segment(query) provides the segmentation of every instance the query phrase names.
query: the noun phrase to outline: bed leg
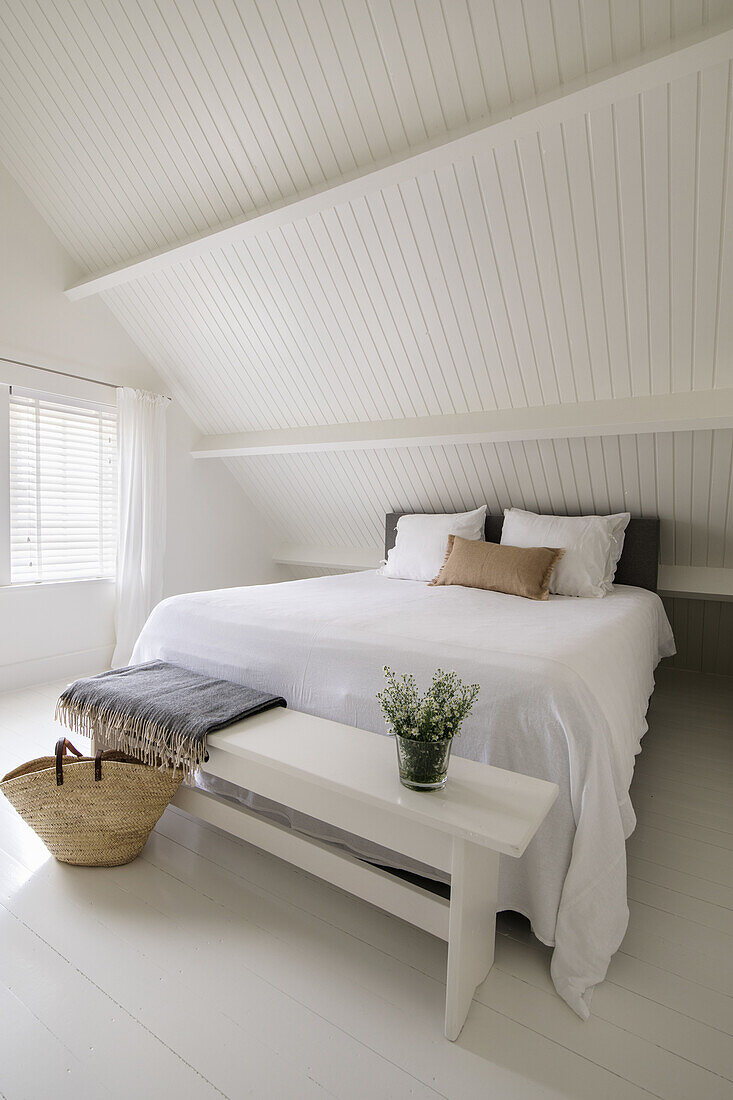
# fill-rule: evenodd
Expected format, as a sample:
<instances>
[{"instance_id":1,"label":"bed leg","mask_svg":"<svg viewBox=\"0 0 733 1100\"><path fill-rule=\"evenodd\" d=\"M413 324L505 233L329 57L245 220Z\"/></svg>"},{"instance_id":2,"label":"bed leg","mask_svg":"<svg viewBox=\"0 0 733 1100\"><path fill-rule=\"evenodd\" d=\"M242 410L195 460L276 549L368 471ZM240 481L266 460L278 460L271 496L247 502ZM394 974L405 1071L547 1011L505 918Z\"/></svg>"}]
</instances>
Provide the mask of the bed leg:
<instances>
[{"instance_id":1,"label":"bed leg","mask_svg":"<svg viewBox=\"0 0 733 1100\"><path fill-rule=\"evenodd\" d=\"M457 1039L463 1026L477 987L487 976L493 964L498 883L499 854L483 846L454 837L452 855L445 1021L445 1036L452 1041Z\"/></svg>"}]
</instances>

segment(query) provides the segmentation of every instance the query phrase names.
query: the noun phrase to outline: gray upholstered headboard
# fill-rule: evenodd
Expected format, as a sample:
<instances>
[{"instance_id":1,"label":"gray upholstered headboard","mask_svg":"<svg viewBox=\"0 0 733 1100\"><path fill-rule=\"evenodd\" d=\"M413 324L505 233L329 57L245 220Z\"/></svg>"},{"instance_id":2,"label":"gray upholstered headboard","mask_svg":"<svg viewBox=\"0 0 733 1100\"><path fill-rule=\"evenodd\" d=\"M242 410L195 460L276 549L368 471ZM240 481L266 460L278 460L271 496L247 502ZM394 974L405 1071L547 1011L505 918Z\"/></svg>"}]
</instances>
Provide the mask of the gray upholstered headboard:
<instances>
[{"instance_id":1,"label":"gray upholstered headboard","mask_svg":"<svg viewBox=\"0 0 733 1100\"><path fill-rule=\"evenodd\" d=\"M657 584L659 548L659 518L632 517L626 531L623 552L617 568L616 579L618 583L636 586L657 592ZM496 542L500 541L504 515L487 515L485 531L486 541ZM386 516L385 533L385 556L394 545L397 521L402 513L391 513Z\"/></svg>"}]
</instances>

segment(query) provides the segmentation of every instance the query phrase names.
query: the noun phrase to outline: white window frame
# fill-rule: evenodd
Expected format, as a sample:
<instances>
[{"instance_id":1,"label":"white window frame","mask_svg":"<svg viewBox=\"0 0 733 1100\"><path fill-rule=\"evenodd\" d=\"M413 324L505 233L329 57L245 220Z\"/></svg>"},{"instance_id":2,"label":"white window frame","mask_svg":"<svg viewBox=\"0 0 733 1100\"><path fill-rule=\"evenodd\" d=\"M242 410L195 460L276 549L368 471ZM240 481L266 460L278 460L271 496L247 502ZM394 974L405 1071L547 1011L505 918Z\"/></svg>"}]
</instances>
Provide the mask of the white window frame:
<instances>
[{"instance_id":1,"label":"white window frame","mask_svg":"<svg viewBox=\"0 0 733 1100\"><path fill-rule=\"evenodd\" d=\"M0 357L0 588L17 588L60 585L115 585L114 577L84 578L11 582L10 526L10 440L9 423L10 389L14 386L71 401L86 401L116 407L116 389L108 385L90 381L64 373L55 374L51 362L46 369L37 369L27 364ZM61 370L69 371L68 365Z\"/></svg>"},{"instance_id":2,"label":"white window frame","mask_svg":"<svg viewBox=\"0 0 733 1100\"><path fill-rule=\"evenodd\" d=\"M6 384L0 384L0 586L9 586L11 582L10 551L10 468L9 445L9 406L10 386Z\"/></svg>"}]
</instances>

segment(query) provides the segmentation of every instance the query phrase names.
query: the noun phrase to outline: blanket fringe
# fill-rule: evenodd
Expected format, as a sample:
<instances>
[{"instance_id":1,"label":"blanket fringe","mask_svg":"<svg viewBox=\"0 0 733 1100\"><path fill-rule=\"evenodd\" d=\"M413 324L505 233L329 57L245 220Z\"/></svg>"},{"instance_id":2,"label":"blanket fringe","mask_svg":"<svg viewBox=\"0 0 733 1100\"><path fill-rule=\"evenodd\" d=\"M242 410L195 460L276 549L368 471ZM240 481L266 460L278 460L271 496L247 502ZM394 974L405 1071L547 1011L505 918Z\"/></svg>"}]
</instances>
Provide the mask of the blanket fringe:
<instances>
[{"instance_id":1,"label":"blanket fringe","mask_svg":"<svg viewBox=\"0 0 733 1100\"><path fill-rule=\"evenodd\" d=\"M206 758L206 744L193 742L190 738L144 716L133 717L114 707L62 698L56 703L55 718L72 732L91 738L106 748L117 749L140 760L144 764L165 768L182 769L185 781L190 781L198 768Z\"/></svg>"}]
</instances>

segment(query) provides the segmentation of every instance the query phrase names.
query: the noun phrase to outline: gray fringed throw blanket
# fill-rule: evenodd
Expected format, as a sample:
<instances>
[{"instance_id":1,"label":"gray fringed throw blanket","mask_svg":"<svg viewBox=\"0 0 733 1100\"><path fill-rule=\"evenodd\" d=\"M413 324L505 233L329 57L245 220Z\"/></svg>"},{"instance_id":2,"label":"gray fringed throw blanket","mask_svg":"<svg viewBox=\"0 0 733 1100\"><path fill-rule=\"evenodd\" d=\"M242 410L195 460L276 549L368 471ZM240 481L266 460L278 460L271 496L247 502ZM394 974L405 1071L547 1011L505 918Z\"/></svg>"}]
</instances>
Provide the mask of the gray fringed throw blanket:
<instances>
[{"instance_id":1,"label":"gray fringed throw blanket","mask_svg":"<svg viewBox=\"0 0 733 1100\"><path fill-rule=\"evenodd\" d=\"M206 736L243 718L273 707L287 705L284 699L224 680L215 679L160 661L112 670L94 677L77 680L61 694L56 707L56 718L73 731L96 739L106 747L119 749L147 763L182 767L187 777L206 759Z\"/></svg>"}]
</instances>

